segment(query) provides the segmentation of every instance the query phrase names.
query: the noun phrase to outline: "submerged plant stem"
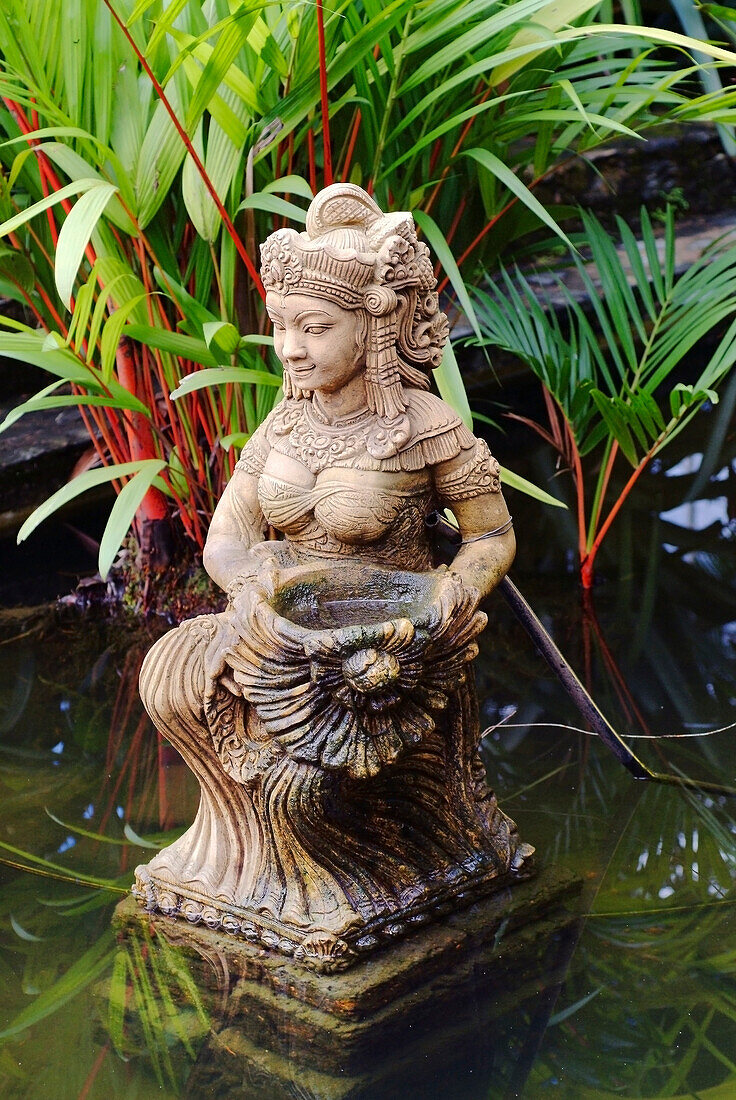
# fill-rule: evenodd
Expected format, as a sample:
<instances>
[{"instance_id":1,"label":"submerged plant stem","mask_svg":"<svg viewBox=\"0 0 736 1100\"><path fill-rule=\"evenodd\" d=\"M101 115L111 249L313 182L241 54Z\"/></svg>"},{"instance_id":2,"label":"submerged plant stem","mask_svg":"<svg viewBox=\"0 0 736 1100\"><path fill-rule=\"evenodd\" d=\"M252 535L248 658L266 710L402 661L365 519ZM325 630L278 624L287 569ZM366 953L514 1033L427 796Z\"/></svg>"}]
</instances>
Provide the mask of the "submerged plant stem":
<instances>
[{"instance_id":1,"label":"submerged plant stem","mask_svg":"<svg viewBox=\"0 0 736 1100\"><path fill-rule=\"evenodd\" d=\"M705 792L736 796L736 787L697 781L688 777L654 772L638 758L604 716L530 606L510 579L506 576L497 587L500 592L528 633L582 715L613 754L636 779L648 780Z\"/></svg>"}]
</instances>

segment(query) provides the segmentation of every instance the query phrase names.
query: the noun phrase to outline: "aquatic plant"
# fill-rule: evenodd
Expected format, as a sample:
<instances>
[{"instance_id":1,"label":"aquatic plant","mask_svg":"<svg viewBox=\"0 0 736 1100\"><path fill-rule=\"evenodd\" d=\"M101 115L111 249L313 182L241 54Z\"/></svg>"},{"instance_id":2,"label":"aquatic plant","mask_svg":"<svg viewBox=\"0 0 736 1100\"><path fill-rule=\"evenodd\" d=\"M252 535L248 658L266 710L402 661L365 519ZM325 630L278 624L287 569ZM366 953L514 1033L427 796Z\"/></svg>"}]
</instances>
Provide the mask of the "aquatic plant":
<instances>
[{"instance_id":1,"label":"aquatic plant","mask_svg":"<svg viewBox=\"0 0 736 1100\"><path fill-rule=\"evenodd\" d=\"M408 0L297 7L281 3L179 0L164 7L158 0L74 0L62 8L51 0L8 0L0 13L0 126L6 137L0 156L6 172L0 195L0 290L29 308L34 324L2 323L0 351L49 372L54 381L12 413L5 426L27 411L78 403L102 468L84 471L43 505L21 531L23 538L54 509L91 486L110 480L120 492L100 546L100 569L104 576L134 515L145 560L152 565L169 557L172 524L179 543L201 548L209 517L242 444L276 400L281 375L265 335L254 244L277 219L299 220L314 189L334 178L355 179L398 208L413 208L461 305L475 321L458 264L469 277L477 261L493 262L503 238L516 239L543 224L565 237L553 215L534 198L534 185L566 157L591 149L612 135L632 133L687 102L673 88L681 74L648 57L644 43L653 39L693 47L683 35L600 23L593 0L449 1L427 5ZM443 395L470 416L451 348L436 379ZM734 60L729 52L704 44L711 57ZM534 147L524 140L532 128L538 133Z\"/></svg>"}]
</instances>

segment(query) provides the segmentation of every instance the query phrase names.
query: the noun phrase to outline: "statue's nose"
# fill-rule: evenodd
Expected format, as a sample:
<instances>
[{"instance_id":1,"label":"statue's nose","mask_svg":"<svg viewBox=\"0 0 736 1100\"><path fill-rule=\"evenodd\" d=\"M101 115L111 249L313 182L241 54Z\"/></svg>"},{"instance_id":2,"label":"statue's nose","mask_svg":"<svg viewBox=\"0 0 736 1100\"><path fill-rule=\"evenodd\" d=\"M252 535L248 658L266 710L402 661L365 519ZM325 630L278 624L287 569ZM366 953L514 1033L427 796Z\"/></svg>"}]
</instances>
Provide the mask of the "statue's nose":
<instances>
[{"instance_id":1,"label":"statue's nose","mask_svg":"<svg viewBox=\"0 0 736 1100\"><path fill-rule=\"evenodd\" d=\"M284 357L289 360L296 360L303 359L307 353L300 332L292 330L287 328L284 336L283 349Z\"/></svg>"}]
</instances>

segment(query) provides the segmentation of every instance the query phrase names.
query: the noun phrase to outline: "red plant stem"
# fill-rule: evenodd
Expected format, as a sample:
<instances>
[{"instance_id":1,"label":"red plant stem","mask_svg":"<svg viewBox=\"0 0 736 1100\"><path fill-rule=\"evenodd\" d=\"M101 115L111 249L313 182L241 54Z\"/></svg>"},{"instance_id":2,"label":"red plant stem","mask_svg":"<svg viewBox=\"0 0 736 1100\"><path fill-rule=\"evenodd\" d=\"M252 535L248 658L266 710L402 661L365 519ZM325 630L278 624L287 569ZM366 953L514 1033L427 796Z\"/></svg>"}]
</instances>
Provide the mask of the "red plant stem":
<instances>
[{"instance_id":1,"label":"red plant stem","mask_svg":"<svg viewBox=\"0 0 736 1100\"><path fill-rule=\"evenodd\" d=\"M58 248L58 230L52 207L46 209L46 216L54 249ZM47 198L50 193L50 189L46 175L41 169L40 158L36 157L39 164L39 173L43 195ZM34 126L34 130L38 128L37 121Z\"/></svg>"},{"instance_id":2,"label":"red plant stem","mask_svg":"<svg viewBox=\"0 0 736 1100\"><path fill-rule=\"evenodd\" d=\"M48 193L45 189L45 182L55 191L61 190L62 184L49 162L47 157L39 150L37 156L44 194ZM2 97L5 104L24 135L31 133L35 128L28 120L20 105L6 97ZM89 242L84 252L92 266L96 261L96 255ZM73 204L67 199L63 199L60 204L68 216ZM29 143L33 148L38 143L32 138ZM59 237L54 237L55 246Z\"/></svg>"},{"instance_id":3,"label":"red plant stem","mask_svg":"<svg viewBox=\"0 0 736 1100\"><path fill-rule=\"evenodd\" d=\"M109 465L108 457L104 449L100 444L95 431L87 408L83 406L79 406L79 410L86 428L89 434L93 446L103 466ZM110 449L108 446L108 453Z\"/></svg>"},{"instance_id":4,"label":"red plant stem","mask_svg":"<svg viewBox=\"0 0 736 1100\"><path fill-rule=\"evenodd\" d=\"M451 244L467 205L467 197L464 195L459 203L458 208L448 231L447 238L447 243Z\"/></svg>"},{"instance_id":5,"label":"red plant stem","mask_svg":"<svg viewBox=\"0 0 736 1100\"><path fill-rule=\"evenodd\" d=\"M157 458L150 422L142 413L128 412L124 416L131 460ZM132 341L126 337L121 337L116 352L116 364L118 377L122 385L132 394L137 396L139 389L137 375L137 366L134 354ZM152 485L144 497L139 511L146 521L163 520L167 515L166 501L162 491Z\"/></svg>"},{"instance_id":6,"label":"red plant stem","mask_svg":"<svg viewBox=\"0 0 736 1100\"><path fill-rule=\"evenodd\" d=\"M585 515L584 484L582 466L579 451L570 425L563 413L563 421L568 439L568 443L572 459L576 494L578 537L578 550L582 562L585 556L587 544L586 539L587 533Z\"/></svg>"},{"instance_id":7,"label":"red plant stem","mask_svg":"<svg viewBox=\"0 0 736 1100\"><path fill-rule=\"evenodd\" d=\"M135 792L135 788L140 760L140 754L136 753L131 756L131 760L128 779L128 793L125 806L125 819L129 820L132 813L133 803ZM139 719L133 737L133 743L138 744L143 738L144 734L149 732L149 719L147 714L143 713ZM132 681L137 684L137 678ZM128 854L124 849L124 854Z\"/></svg>"},{"instance_id":8,"label":"red plant stem","mask_svg":"<svg viewBox=\"0 0 736 1100\"><path fill-rule=\"evenodd\" d=\"M119 418L115 410L109 409L105 410L95 407L90 407L90 413L100 431L114 461L119 462L126 462L130 459L128 446L120 427ZM115 442L111 445L108 427L112 433Z\"/></svg>"},{"instance_id":9,"label":"red plant stem","mask_svg":"<svg viewBox=\"0 0 736 1100\"><path fill-rule=\"evenodd\" d=\"M105 1059L110 1049L110 1044L108 1041L100 1050L94 1062L79 1094L78 1100L87 1100L95 1080L101 1069Z\"/></svg>"},{"instance_id":10,"label":"red plant stem","mask_svg":"<svg viewBox=\"0 0 736 1100\"><path fill-rule=\"evenodd\" d=\"M450 171L453 161L458 154L477 116L473 117L467 120L453 149L440 178L434 188L427 203L424 208L426 213L430 212L442 186ZM440 152L442 142L438 139L433 150L430 171L432 171ZM478 102L478 106L486 101L494 89L490 85Z\"/></svg>"},{"instance_id":11,"label":"red plant stem","mask_svg":"<svg viewBox=\"0 0 736 1100\"><path fill-rule=\"evenodd\" d=\"M53 243L55 248L58 246L58 231L52 208L47 208L46 214ZM47 179L44 172L40 170L40 165L39 170L42 190L45 198L49 196L50 191ZM39 130L39 117L35 106L31 114L31 119L33 130ZM31 144L35 146L37 142L33 141Z\"/></svg>"},{"instance_id":12,"label":"red plant stem","mask_svg":"<svg viewBox=\"0 0 736 1100\"><path fill-rule=\"evenodd\" d=\"M265 291L257 271L226 210L196 150L176 115L164 91L143 54L138 48L125 23L115 10L110 0L102 0L119 26L153 85L159 98L172 121L199 173L245 266L255 284L261 298L265 300Z\"/></svg>"},{"instance_id":13,"label":"red plant stem","mask_svg":"<svg viewBox=\"0 0 736 1100\"><path fill-rule=\"evenodd\" d=\"M447 245L451 244L462 216L464 214L467 203L466 197L463 197L459 205L449 229L446 237ZM441 269L441 263L438 261L434 269L435 278L439 278L439 273Z\"/></svg>"},{"instance_id":14,"label":"red plant stem","mask_svg":"<svg viewBox=\"0 0 736 1100\"><path fill-rule=\"evenodd\" d=\"M589 591L584 590L582 595L583 599L583 654L586 686L589 694L592 694L592 661L591 640L592 618L589 612L590 601L591 597Z\"/></svg>"},{"instance_id":15,"label":"red plant stem","mask_svg":"<svg viewBox=\"0 0 736 1100\"><path fill-rule=\"evenodd\" d=\"M342 182L348 182L349 174L362 118L361 108L357 108L355 114L348 146L342 172Z\"/></svg>"},{"instance_id":16,"label":"red plant stem","mask_svg":"<svg viewBox=\"0 0 736 1100\"><path fill-rule=\"evenodd\" d=\"M133 736L123 761L117 770L117 776L112 790L108 799L107 805L100 818L99 833L104 833L124 777L127 770L131 769L131 762L137 759L137 755L139 751L139 744L142 739L143 732L147 729L148 724L145 714L139 723ZM107 773L108 778L111 778L111 774Z\"/></svg>"},{"instance_id":17,"label":"red plant stem","mask_svg":"<svg viewBox=\"0 0 736 1100\"><path fill-rule=\"evenodd\" d=\"M311 189L315 195L317 191L314 139L313 131L311 125L307 132L307 140L309 164L309 180Z\"/></svg>"},{"instance_id":18,"label":"red plant stem","mask_svg":"<svg viewBox=\"0 0 736 1100\"><path fill-rule=\"evenodd\" d=\"M597 534L590 551L587 556L581 563L581 579L584 590L592 587L593 579L593 569L594 561L601 544L624 502L652 457L653 450L650 450L642 459L631 475L626 484L611 508L606 519Z\"/></svg>"},{"instance_id":19,"label":"red plant stem","mask_svg":"<svg viewBox=\"0 0 736 1100\"><path fill-rule=\"evenodd\" d=\"M165 760L163 738L157 730L157 770L159 782L158 783L158 812L159 828L164 829L168 827L169 813L169 806L166 782L167 777Z\"/></svg>"},{"instance_id":20,"label":"red plant stem","mask_svg":"<svg viewBox=\"0 0 736 1100\"><path fill-rule=\"evenodd\" d=\"M484 227L456 261L458 268L486 235L515 203L519 201L515 195ZM543 173L535 179L530 182L528 190L532 190L550 174L554 170L569 162L564 161L559 164L551 166ZM447 276L438 288L438 292L442 291L449 281Z\"/></svg>"},{"instance_id":21,"label":"red plant stem","mask_svg":"<svg viewBox=\"0 0 736 1100\"><path fill-rule=\"evenodd\" d=\"M141 816L148 817L158 805L158 799L157 782L158 778L157 769L156 747L153 738L150 738L151 748L145 761L145 768L140 769L146 776L145 782L143 786L138 800L139 812Z\"/></svg>"},{"instance_id":22,"label":"red plant stem","mask_svg":"<svg viewBox=\"0 0 736 1100\"><path fill-rule=\"evenodd\" d=\"M174 444L177 448L181 457L186 453L186 446L180 428L178 411L174 407L170 397L170 389L164 370L160 352L156 350L153 355L159 384L165 403L168 417L168 421L173 437ZM152 289L148 267L145 261L145 248L142 237L138 236L137 246L142 280L148 296L146 302L150 325L154 328L153 301L157 302L159 319L164 327L171 331L173 330L163 304L158 296L152 296ZM149 408L155 414L156 405L153 393L151 393ZM149 351L144 347L144 354L149 363Z\"/></svg>"},{"instance_id":23,"label":"red plant stem","mask_svg":"<svg viewBox=\"0 0 736 1100\"><path fill-rule=\"evenodd\" d=\"M38 324L44 329L47 327L43 316L24 288L17 283L14 283L17 289L22 296L28 308L34 315Z\"/></svg>"},{"instance_id":24,"label":"red plant stem","mask_svg":"<svg viewBox=\"0 0 736 1100\"><path fill-rule=\"evenodd\" d=\"M468 246L457 260L457 266L459 267L485 236L497 223L503 216L518 200L514 196L484 227ZM442 281L438 287L438 293L441 293L449 281L447 275Z\"/></svg>"},{"instance_id":25,"label":"red plant stem","mask_svg":"<svg viewBox=\"0 0 736 1100\"><path fill-rule=\"evenodd\" d=\"M288 149L287 175L293 174L295 153L294 148L294 134L292 130L288 137L287 149Z\"/></svg>"},{"instance_id":26,"label":"red plant stem","mask_svg":"<svg viewBox=\"0 0 736 1100\"><path fill-rule=\"evenodd\" d=\"M139 351L141 362L141 369L140 373L143 391L142 398L150 411L152 422L159 432L161 431L159 406L157 397L154 391L154 374L159 375L151 368L151 350L144 345L139 345Z\"/></svg>"},{"instance_id":27,"label":"red plant stem","mask_svg":"<svg viewBox=\"0 0 736 1100\"><path fill-rule=\"evenodd\" d=\"M322 0L316 0L318 37L320 89L321 101L324 168L324 185L329 186L333 181L332 158L329 122L329 110L327 84L327 71L323 6Z\"/></svg>"},{"instance_id":28,"label":"red plant stem","mask_svg":"<svg viewBox=\"0 0 736 1100\"><path fill-rule=\"evenodd\" d=\"M37 282L35 285L35 289L41 299L58 327L60 334L66 337L68 333L68 328L61 318L59 314L45 289L41 283ZM11 240L15 235L8 235ZM48 327L44 324L44 328Z\"/></svg>"},{"instance_id":29,"label":"red plant stem","mask_svg":"<svg viewBox=\"0 0 736 1100\"><path fill-rule=\"evenodd\" d=\"M209 411L210 417L203 416L202 421L211 455L214 450L218 432L220 418L217 409L214 396L211 388L207 387L205 391L206 397L206 404L199 404L203 412Z\"/></svg>"},{"instance_id":30,"label":"red plant stem","mask_svg":"<svg viewBox=\"0 0 736 1100\"><path fill-rule=\"evenodd\" d=\"M431 179L433 173L442 148L442 138L437 138L434 142L430 159L429 170L429 175ZM431 205L434 198L434 193L428 203L428 210ZM441 180L435 185L435 189L440 186Z\"/></svg>"},{"instance_id":31,"label":"red plant stem","mask_svg":"<svg viewBox=\"0 0 736 1100\"><path fill-rule=\"evenodd\" d=\"M134 649L128 651L125 657L117 691L114 701L109 730L109 736L106 749L105 772L111 772L120 747L124 732L127 727L134 704L137 704L137 693L134 686L137 682L142 660L140 651Z\"/></svg>"},{"instance_id":32,"label":"red plant stem","mask_svg":"<svg viewBox=\"0 0 736 1100\"><path fill-rule=\"evenodd\" d=\"M99 407L80 405L78 407L96 450L103 464L108 465L103 449L99 446L99 442L90 425L90 419L93 421L102 438L108 453L114 462L123 462L128 461L129 457L127 444L123 438L118 425L117 417L114 410L110 409L104 411ZM71 389L75 396L82 395L84 391L78 385L73 383Z\"/></svg>"},{"instance_id":33,"label":"red plant stem","mask_svg":"<svg viewBox=\"0 0 736 1100\"><path fill-rule=\"evenodd\" d=\"M595 608L589 593L585 593L586 597L585 606L585 614L601 652L620 703L629 723L634 716L643 732L649 734L650 730L646 721L634 698L618 665L609 647L595 611Z\"/></svg>"},{"instance_id":34,"label":"red plant stem","mask_svg":"<svg viewBox=\"0 0 736 1100\"><path fill-rule=\"evenodd\" d=\"M596 511L592 518L590 528L595 538L596 530L607 491L612 471L619 448L618 442L614 440L611 449L604 474L599 495Z\"/></svg>"}]
</instances>

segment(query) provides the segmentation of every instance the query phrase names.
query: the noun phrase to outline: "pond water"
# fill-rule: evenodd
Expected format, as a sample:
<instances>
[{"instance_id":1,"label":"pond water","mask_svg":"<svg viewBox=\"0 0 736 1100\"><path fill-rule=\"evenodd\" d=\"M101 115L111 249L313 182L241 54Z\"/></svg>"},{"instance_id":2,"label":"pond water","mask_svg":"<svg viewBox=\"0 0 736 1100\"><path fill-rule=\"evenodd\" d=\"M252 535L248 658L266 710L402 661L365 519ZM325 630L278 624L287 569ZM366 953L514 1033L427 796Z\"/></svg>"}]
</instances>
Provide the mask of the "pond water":
<instances>
[{"instance_id":1,"label":"pond water","mask_svg":"<svg viewBox=\"0 0 736 1100\"><path fill-rule=\"evenodd\" d=\"M0 1094L5 1098L216 1097L463 1097L698 1097L713 1100L736 1096L736 799L635 781L584 724L503 601L494 599L477 667L487 769L502 804L540 854L545 882L573 882L567 905L575 919L542 922L530 907L528 953L520 960L506 945L502 924L493 953L467 967L443 1024L422 1010L393 1032L364 1030L360 1058L323 1050L287 1007L271 1006L271 1027L211 954L198 959L145 925L124 935L111 933L112 911L130 884L132 868L191 819L197 802L194 781L171 749L157 739L137 699L136 674L142 655L160 629L17 609L3 613L0 641L0 758L2 762L0 937ZM699 479L701 455L685 442L652 472L614 526L592 607L583 610L572 565L571 517L517 498L512 503L521 549L513 576L611 721L652 769L736 785L733 720L736 695L735 441L728 436L709 477ZM541 449L529 457L528 475L542 482L553 460ZM454 976L442 974L446 994Z\"/></svg>"}]
</instances>

